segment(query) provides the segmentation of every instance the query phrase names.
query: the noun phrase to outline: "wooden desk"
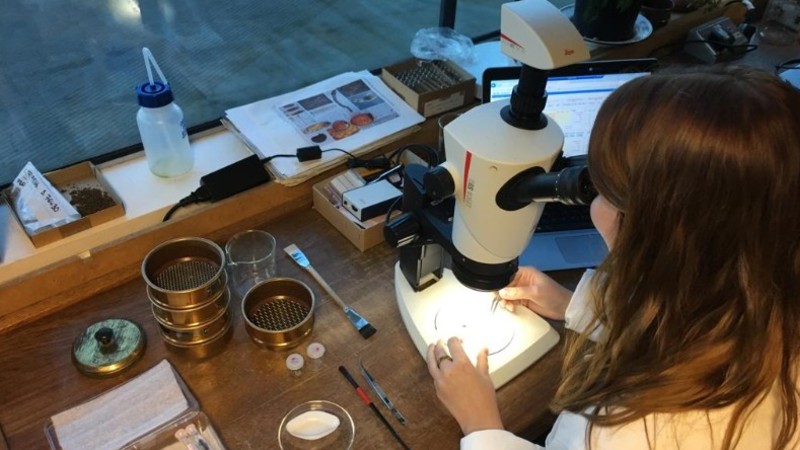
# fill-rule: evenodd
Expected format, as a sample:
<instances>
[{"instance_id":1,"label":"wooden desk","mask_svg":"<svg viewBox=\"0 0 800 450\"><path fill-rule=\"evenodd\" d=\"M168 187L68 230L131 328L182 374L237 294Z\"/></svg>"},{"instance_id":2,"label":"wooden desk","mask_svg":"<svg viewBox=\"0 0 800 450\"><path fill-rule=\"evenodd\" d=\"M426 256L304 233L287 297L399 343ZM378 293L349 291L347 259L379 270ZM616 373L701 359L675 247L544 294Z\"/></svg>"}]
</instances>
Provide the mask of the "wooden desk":
<instances>
[{"instance_id":1,"label":"wooden desk","mask_svg":"<svg viewBox=\"0 0 800 450\"><path fill-rule=\"evenodd\" d=\"M48 449L43 427L50 416L99 394L148 369L165 357L173 364L193 392L230 450L277 448L277 429L284 414L297 404L312 399L326 399L342 405L351 414L356 425L356 449L400 447L368 409L336 369L343 363L364 386L357 365L360 358L408 419L408 427L396 426L403 439L414 449L457 448L461 434L457 425L437 399L426 367L403 326L394 297L392 273L397 251L384 244L361 254L314 210L307 210L261 227L276 235L280 248L296 242L334 289L379 331L368 340L362 338L332 301L307 273L301 271L282 251L278 256L278 275L298 278L311 286L319 301L312 335L304 340L301 348L311 341L322 341L328 349L321 371L305 370L301 378L290 377L283 363L288 352L274 352L255 347L244 330L238 301L232 305L234 333L223 353L204 361L187 360L170 353L160 339L147 300L144 281L139 278L2 335L0 343L0 423L11 449ZM105 380L86 378L73 367L70 357L72 342L88 325L100 320L116 317L131 319L141 325L147 334L147 347L143 358L124 374ZM559 378L561 343L537 363L497 392L505 424L509 430L532 437L546 430L553 418L547 407ZM580 274L568 272L555 275L567 283L574 282ZM379 405L390 421L395 420Z\"/></svg>"}]
</instances>

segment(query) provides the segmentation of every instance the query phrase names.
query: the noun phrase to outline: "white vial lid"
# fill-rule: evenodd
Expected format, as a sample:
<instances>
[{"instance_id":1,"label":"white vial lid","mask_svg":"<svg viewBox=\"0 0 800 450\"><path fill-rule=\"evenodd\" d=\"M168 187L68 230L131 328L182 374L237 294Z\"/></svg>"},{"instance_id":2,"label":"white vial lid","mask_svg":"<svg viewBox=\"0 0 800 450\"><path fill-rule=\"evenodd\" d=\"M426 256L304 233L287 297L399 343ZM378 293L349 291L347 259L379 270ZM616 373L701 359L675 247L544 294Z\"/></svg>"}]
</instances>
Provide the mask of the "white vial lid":
<instances>
[{"instance_id":1,"label":"white vial lid","mask_svg":"<svg viewBox=\"0 0 800 450\"><path fill-rule=\"evenodd\" d=\"M303 356L298 353L292 353L287 357L286 362L286 366L290 371L294 371L302 369L304 364L304 360Z\"/></svg>"},{"instance_id":2,"label":"white vial lid","mask_svg":"<svg viewBox=\"0 0 800 450\"><path fill-rule=\"evenodd\" d=\"M307 355L310 359L314 360L322 358L326 350L324 345L318 342L313 342L308 345L306 351Z\"/></svg>"}]
</instances>

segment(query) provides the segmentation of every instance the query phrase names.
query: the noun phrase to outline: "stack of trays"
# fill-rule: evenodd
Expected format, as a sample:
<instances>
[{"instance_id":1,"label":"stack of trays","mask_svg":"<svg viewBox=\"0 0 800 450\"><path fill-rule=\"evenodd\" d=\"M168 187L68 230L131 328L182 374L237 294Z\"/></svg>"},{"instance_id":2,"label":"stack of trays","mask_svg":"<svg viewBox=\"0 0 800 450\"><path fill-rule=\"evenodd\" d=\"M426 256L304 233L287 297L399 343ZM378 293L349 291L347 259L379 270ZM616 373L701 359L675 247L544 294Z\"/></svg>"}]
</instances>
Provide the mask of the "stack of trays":
<instances>
[{"instance_id":1,"label":"stack of trays","mask_svg":"<svg viewBox=\"0 0 800 450\"><path fill-rule=\"evenodd\" d=\"M166 241L149 252L142 264L142 275L147 284L147 292L153 314L158 324L161 336L169 349L178 354L194 358L205 358L216 354L223 349L231 334L230 294L227 285L227 276L225 272L225 256L223 250L214 242L202 238L188 237Z\"/></svg>"}]
</instances>

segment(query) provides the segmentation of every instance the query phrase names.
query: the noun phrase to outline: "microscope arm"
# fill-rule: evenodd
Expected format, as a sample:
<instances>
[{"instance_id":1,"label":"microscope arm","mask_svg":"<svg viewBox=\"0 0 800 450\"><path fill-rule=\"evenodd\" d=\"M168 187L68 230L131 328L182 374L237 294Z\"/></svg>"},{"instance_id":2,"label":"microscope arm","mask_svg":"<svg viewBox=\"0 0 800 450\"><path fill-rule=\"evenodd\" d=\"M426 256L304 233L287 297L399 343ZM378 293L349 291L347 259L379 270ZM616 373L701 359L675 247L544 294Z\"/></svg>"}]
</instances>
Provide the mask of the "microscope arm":
<instances>
[{"instance_id":1,"label":"microscope arm","mask_svg":"<svg viewBox=\"0 0 800 450\"><path fill-rule=\"evenodd\" d=\"M429 169L420 165L408 165L405 170L403 205L404 213L388 222L384 229L384 236L389 244L400 249L400 268L415 292L421 290L439 279L445 266L451 268L456 278L475 289L487 291L496 290L506 286L517 272L518 262L517 258L500 264L488 264L477 262L465 257L455 246L452 241L452 218L455 202L452 196L431 202L426 193L423 180Z\"/></svg>"}]
</instances>

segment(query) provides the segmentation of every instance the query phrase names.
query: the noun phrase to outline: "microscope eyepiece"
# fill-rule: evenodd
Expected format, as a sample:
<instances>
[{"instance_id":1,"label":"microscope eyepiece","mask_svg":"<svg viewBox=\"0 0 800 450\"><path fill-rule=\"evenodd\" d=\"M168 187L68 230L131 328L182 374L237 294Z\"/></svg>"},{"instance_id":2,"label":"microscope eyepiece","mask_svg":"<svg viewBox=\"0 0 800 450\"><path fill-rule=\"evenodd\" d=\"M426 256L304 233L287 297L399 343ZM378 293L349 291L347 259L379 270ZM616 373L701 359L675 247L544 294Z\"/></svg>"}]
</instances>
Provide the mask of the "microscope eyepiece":
<instances>
[{"instance_id":1,"label":"microscope eyepiece","mask_svg":"<svg viewBox=\"0 0 800 450\"><path fill-rule=\"evenodd\" d=\"M542 203L557 202L569 205L588 205L597 194L591 182L586 165L579 167L566 167L560 171L542 174L532 179L530 185L532 201Z\"/></svg>"},{"instance_id":2,"label":"microscope eyepiece","mask_svg":"<svg viewBox=\"0 0 800 450\"><path fill-rule=\"evenodd\" d=\"M545 172L541 167L535 167L520 173L511 179L497 192L497 204L502 208L509 211L514 211L522 208L533 202L545 203L557 202L569 205L588 205L596 197L597 193L591 181L586 164L576 166L567 166L560 170L552 172Z\"/></svg>"}]
</instances>

